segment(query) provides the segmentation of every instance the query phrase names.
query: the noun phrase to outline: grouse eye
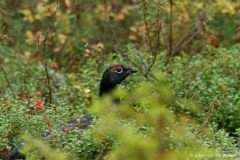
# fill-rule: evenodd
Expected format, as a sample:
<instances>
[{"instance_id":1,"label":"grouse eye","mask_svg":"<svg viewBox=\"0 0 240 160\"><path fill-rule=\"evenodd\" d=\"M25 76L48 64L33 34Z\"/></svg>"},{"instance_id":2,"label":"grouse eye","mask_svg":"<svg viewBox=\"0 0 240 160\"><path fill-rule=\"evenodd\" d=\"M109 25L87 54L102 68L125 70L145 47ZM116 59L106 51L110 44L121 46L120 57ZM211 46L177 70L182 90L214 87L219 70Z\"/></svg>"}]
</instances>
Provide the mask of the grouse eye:
<instances>
[{"instance_id":1,"label":"grouse eye","mask_svg":"<svg viewBox=\"0 0 240 160\"><path fill-rule=\"evenodd\" d=\"M116 71L117 73L121 73L123 71L122 68L117 68Z\"/></svg>"}]
</instances>

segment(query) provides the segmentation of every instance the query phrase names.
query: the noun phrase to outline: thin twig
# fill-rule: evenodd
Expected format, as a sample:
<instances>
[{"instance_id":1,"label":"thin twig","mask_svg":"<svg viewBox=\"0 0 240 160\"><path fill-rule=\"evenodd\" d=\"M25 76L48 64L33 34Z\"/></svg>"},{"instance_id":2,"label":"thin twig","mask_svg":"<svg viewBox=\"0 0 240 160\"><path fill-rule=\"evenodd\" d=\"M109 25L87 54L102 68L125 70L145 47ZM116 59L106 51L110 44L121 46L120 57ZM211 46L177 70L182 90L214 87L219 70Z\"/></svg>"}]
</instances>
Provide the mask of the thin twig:
<instances>
[{"instance_id":1,"label":"thin twig","mask_svg":"<svg viewBox=\"0 0 240 160\"><path fill-rule=\"evenodd\" d=\"M56 19L56 15L59 8L59 0L57 2L57 7L53 15L52 14L52 18L51 22L50 27L46 33L46 34L43 41L43 48L44 56L44 60L42 60L43 67L44 67L47 79L48 88L49 92L49 102L51 105L52 101L52 92L50 78L48 70L48 50L46 42L48 39L49 34L53 32L55 19Z\"/></svg>"},{"instance_id":2,"label":"thin twig","mask_svg":"<svg viewBox=\"0 0 240 160\"><path fill-rule=\"evenodd\" d=\"M7 76L7 74L3 66L2 65L1 63L1 69L3 73L4 76L9 88L10 88L12 94L14 98L15 100L16 98L16 97L14 93L10 82Z\"/></svg>"},{"instance_id":3,"label":"thin twig","mask_svg":"<svg viewBox=\"0 0 240 160\"><path fill-rule=\"evenodd\" d=\"M169 63L170 59L172 56L172 45L173 41L172 32L172 19L173 11L172 13L173 9L173 0L170 0L170 15L169 22L170 20L169 25L170 25L169 28L169 33L170 31L169 36L169 51L166 62L165 61L165 65L167 65Z\"/></svg>"},{"instance_id":4,"label":"thin twig","mask_svg":"<svg viewBox=\"0 0 240 160\"><path fill-rule=\"evenodd\" d=\"M205 23L202 22L206 22L206 20L205 11L200 17L200 19L198 23L184 36L176 46L172 49L172 53L171 54L165 63L166 66L169 62L170 58L183 49L197 34L198 33L202 30L202 28Z\"/></svg>"},{"instance_id":5,"label":"thin twig","mask_svg":"<svg viewBox=\"0 0 240 160\"><path fill-rule=\"evenodd\" d=\"M112 37L114 42L114 46L118 45L117 44L117 35L114 29L114 23L113 18L110 18L110 22L111 26L110 24L112 32L113 36L114 37Z\"/></svg>"},{"instance_id":6,"label":"thin twig","mask_svg":"<svg viewBox=\"0 0 240 160\"><path fill-rule=\"evenodd\" d=\"M205 14L206 13L203 13L200 18L200 21L185 35L180 42L176 45L172 51L172 56L176 54L178 52L196 36L199 31L201 31L201 30L203 26L202 27L203 22L202 24L203 19L206 19Z\"/></svg>"},{"instance_id":7,"label":"thin twig","mask_svg":"<svg viewBox=\"0 0 240 160\"><path fill-rule=\"evenodd\" d=\"M49 131L52 132L52 123L50 121L49 117L46 115L48 114L42 113L46 124L47 124Z\"/></svg>"},{"instance_id":8,"label":"thin twig","mask_svg":"<svg viewBox=\"0 0 240 160\"><path fill-rule=\"evenodd\" d=\"M137 55L137 59L140 64L141 64L143 69L146 70L146 68L145 64L142 59L139 53ZM149 70L148 69L148 71L149 71Z\"/></svg>"},{"instance_id":9,"label":"thin twig","mask_svg":"<svg viewBox=\"0 0 240 160\"><path fill-rule=\"evenodd\" d=\"M209 121L212 116L212 114L214 110L215 106L215 103L217 100L216 96L213 101L210 105L210 107L206 115L206 117L199 128L197 132L197 133L201 133Z\"/></svg>"},{"instance_id":10,"label":"thin twig","mask_svg":"<svg viewBox=\"0 0 240 160\"><path fill-rule=\"evenodd\" d=\"M206 39L205 41L206 29L206 21L205 14L204 12L204 17L201 18L202 32L202 55L203 57L205 53Z\"/></svg>"},{"instance_id":11,"label":"thin twig","mask_svg":"<svg viewBox=\"0 0 240 160\"><path fill-rule=\"evenodd\" d=\"M160 21L161 16L160 15L160 7L158 9L157 27L157 38L155 43L156 45L155 50L153 52L153 57L152 62L149 67L148 70L149 72L153 66L154 65L159 51L160 39L160 34L162 30L162 23ZM160 6L160 4L158 5Z\"/></svg>"},{"instance_id":12,"label":"thin twig","mask_svg":"<svg viewBox=\"0 0 240 160\"><path fill-rule=\"evenodd\" d=\"M104 153L106 150L105 146L104 148L103 146L100 151L100 152L95 159L96 160L101 160L103 158L104 154Z\"/></svg>"},{"instance_id":13,"label":"thin twig","mask_svg":"<svg viewBox=\"0 0 240 160\"><path fill-rule=\"evenodd\" d=\"M115 47L115 51L119 53L127 60L131 63L136 67L143 71L145 75L148 75L155 80L159 82L159 80L151 73L149 71L138 65L134 62L132 61L130 57L126 54L125 53L125 52L121 50L123 49L121 49L116 46Z\"/></svg>"},{"instance_id":14,"label":"thin twig","mask_svg":"<svg viewBox=\"0 0 240 160\"><path fill-rule=\"evenodd\" d=\"M107 13L108 1L106 0L104 0L104 25L103 40L104 47L105 49L103 50L107 49L106 48L106 43L107 29ZM103 68L104 64L104 51L102 53L101 62L101 70Z\"/></svg>"},{"instance_id":15,"label":"thin twig","mask_svg":"<svg viewBox=\"0 0 240 160\"><path fill-rule=\"evenodd\" d=\"M146 78L148 74L151 78L152 78L157 81L160 81L151 73L149 72L151 71L146 70L146 68L141 58L141 61L143 66L142 67L138 65L134 62L133 62L129 56L122 51L122 49L120 49L117 45L117 41L116 32L115 34L113 23L111 28L113 33L114 42L115 42L114 50L122 55L122 56L136 67L140 69L144 72Z\"/></svg>"},{"instance_id":16,"label":"thin twig","mask_svg":"<svg viewBox=\"0 0 240 160\"><path fill-rule=\"evenodd\" d=\"M143 2L143 12L144 22L146 33L147 38L149 46L150 51L151 49L152 55L153 57L154 54L152 48L152 41L150 36L150 32L148 27L147 16L146 12L147 10L147 2L145 0L141 1Z\"/></svg>"},{"instance_id":17,"label":"thin twig","mask_svg":"<svg viewBox=\"0 0 240 160\"><path fill-rule=\"evenodd\" d=\"M155 63L158 51L158 47L160 34L160 30L161 30L159 26L160 12L160 8L158 9L158 13L157 24L158 30L156 42L156 48L154 48L150 34L150 31L148 27L147 17L147 13L148 5L146 1L144 0L142 0L143 6L142 8L143 12L144 23L146 32L147 42L148 45L152 55L152 62L148 68L148 71L150 71L152 67ZM146 76L149 74L144 75Z\"/></svg>"},{"instance_id":18,"label":"thin twig","mask_svg":"<svg viewBox=\"0 0 240 160\"><path fill-rule=\"evenodd\" d=\"M153 47L152 41L150 35L150 31L148 26L147 17L147 12L146 14L147 9L147 5L148 5L146 1L142 0L143 4L143 9L144 21L147 38L149 42L149 44L148 42L149 48L152 54L152 62L148 68L148 70L146 67L140 56L139 57L138 62L139 60L141 65L139 65L132 61L130 57L123 51L119 48L118 49L117 42L117 37L114 28L113 22L111 20L111 29L113 34L113 38L115 46L114 47L115 51L121 54L122 56L136 67L140 69L144 72L145 77L149 76L148 75L152 78L157 81L159 81L150 71L156 60L157 54L159 50L159 41L162 28L162 24L160 22L160 7L158 10L157 27L157 38L155 42L156 46L154 45ZM160 2L159 3L160 5Z\"/></svg>"}]
</instances>

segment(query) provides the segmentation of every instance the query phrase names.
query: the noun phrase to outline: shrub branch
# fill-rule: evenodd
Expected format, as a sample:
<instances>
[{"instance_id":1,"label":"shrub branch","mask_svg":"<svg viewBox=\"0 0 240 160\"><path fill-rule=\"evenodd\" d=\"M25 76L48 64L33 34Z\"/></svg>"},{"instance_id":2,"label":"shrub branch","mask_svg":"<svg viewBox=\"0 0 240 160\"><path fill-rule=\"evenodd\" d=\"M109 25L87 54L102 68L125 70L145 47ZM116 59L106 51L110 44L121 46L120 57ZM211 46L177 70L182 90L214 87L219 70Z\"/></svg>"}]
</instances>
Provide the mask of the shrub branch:
<instances>
[{"instance_id":1,"label":"shrub branch","mask_svg":"<svg viewBox=\"0 0 240 160\"><path fill-rule=\"evenodd\" d=\"M3 66L2 65L1 63L1 69L3 73L5 79L8 85L8 87L9 87L14 98L15 100L16 98L16 97L14 93L10 82L7 76L7 74Z\"/></svg>"},{"instance_id":2,"label":"shrub branch","mask_svg":"<svg viewBox=\"0 0 240 160\"><path fill-rule=\"evenodd\" d=\"M57 2L57 7L53 15L52 14L52 18L50 26L47 32L46 33L46 34L43 41L43 54L44 52L43 58L44 56L43 60L41 60L46 74L47 82L49 94L49 102L51 105L52 101L52 93L51 84L48 68L48 49L47 44L48 46L47 42L50 33L51 34L53 31L54 27L54 23L56 19L56 15L59 8L59 0ZM40 47L39 40L38 42L38 47ZM39 49L39 53L40 55L40 51Z\"/></svg>"},{"instance_id":3,"label":"shrub branch","mask_svg":"<svg viewBox=\"0 0 240 160\"><path fill-rule=\"evenodd\" d=\"M200 17L199 22L186 34L185 35L175 47L171 50L171 54L169 54L169 56L166 61L165 64L166 65L168 65L169 62L171 57L173 56L180 51L202 30L206 25L206 16L205 11Z\"/></svg>"},{"instance_id":4,"label":"shrub branch","mask_svg":"<svg viewBox=\"0 0 240 160\"><path fill-rule=\"evenodd\" d=\"M103 40L104 47L106 50L106 44L107 30L107 13L108 1L106 0L104 0L104 25ZM101 70L103 68L104 64L104 51L102 52L101 63Z\"/></svg>"},{"instance_id":5,"label":"shrub branch","mask_svg":"<svg viewBox=\"0 0 240 160\"><path fill-rule=\"evenodd\" d=\"M170 11L169 26L169 50L167 58L165 65L167 65L169 63L170 59L171 58L173 53L172 52L172 45L173 41L172 32L172 23L173 19L172 21L173 9L173 0L170 0Z\"/></svg>"},{"instance_id":6,"label":"shrub branch","mask_svg":"<svg viewBox=\"0 0 240 160\"><path fill-rule=\"evenodd\" d=\"M155 80L159 82L159 80L150 72L143 67L142 67L136 63L132 61L132 59L124 52L126 51L123 51L120 47L119 49L116 45L115 48L115 50L116 52L121 54L125 59L131 63L136 67L143 71L145 75L148 75Z\"/></svg>"}]
</instances>

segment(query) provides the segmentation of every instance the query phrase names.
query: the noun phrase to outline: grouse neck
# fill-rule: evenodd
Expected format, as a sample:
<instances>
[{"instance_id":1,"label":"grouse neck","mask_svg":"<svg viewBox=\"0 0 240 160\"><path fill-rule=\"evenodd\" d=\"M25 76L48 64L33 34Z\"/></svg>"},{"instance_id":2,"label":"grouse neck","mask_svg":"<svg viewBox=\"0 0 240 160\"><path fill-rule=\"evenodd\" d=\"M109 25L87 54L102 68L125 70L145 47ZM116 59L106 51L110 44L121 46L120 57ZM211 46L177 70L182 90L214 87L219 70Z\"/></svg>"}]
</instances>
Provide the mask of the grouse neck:
<instances>
[{"instance_id":1,"label":"grouse neck","mask_svg":"<svg viewBox=\"0 0 240 160\"><path fill-rule=\"evenodd\" d=\"M114 86L104 83L102 80L100 84L99 95L100 97L105 94L108 93L109 93L117 87L118 86Z\"/></svg>"}]
</instances>

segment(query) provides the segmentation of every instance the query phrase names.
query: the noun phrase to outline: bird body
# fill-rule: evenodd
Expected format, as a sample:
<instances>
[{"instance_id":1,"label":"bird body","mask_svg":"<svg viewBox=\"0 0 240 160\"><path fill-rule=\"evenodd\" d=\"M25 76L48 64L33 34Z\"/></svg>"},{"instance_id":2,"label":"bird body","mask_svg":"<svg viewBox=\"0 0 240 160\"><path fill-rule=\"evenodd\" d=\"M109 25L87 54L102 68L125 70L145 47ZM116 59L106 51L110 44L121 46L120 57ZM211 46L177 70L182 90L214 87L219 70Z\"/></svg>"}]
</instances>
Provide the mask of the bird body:
<instances>
[{"instance_id":1,"label":"bird body","mask_svg":"<svg viewBox=\"0 0 240 160\"><path fill-rule=\"evenodd\" d=\"M121 64L116 64L118 65L113 65L108 68L103 74L100 83L99 92L99 96L101 97L105 94L109 93L110 92L117 87L117 85L121 83L126 78L131 74L137 72L137 69L132 68ZM66 126L61 125L56 128L57 132L58 131L65 127L74 128L85 129L90 125L93 123L93 118L91 114L86 114L82 116L68 121L67 120ZM18 149L21 149L25 142L21 142L21 143L14 147L4 158L3 156L3 160L4 160L25 159L25 156L20 153ZM46 137L51 135L51 131L47 131L41 136Z\"/></svg>"}]
</instances>

